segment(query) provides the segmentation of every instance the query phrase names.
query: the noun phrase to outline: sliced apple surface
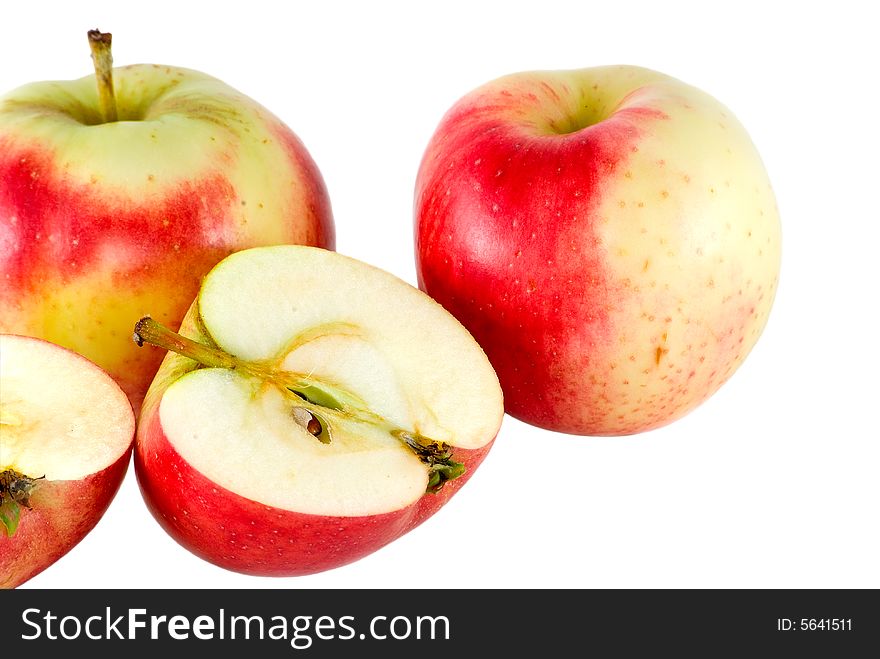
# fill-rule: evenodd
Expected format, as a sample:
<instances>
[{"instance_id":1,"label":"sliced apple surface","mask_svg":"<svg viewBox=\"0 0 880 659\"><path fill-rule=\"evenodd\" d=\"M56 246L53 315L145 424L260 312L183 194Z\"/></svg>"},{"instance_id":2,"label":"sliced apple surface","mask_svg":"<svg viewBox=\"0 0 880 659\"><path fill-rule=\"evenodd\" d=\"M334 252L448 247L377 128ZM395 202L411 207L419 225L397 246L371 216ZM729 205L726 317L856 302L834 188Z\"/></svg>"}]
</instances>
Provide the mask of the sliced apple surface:
<instances>
[{"instance_id":1,"label":"sliced apple surface","mask_svg":"<svg viewBox=\"0 0 880 659\"><path fill-rule=\"evenodd\" d=\"M416 500L425 492L428 473L414 453L385 428L340 414L323 413L319 418L322 426L329 426L330 440L323 444L298 421L296 411L306 409L292 396L273 385L229 371L214 368L195 370L170 387L161 405L161 420L170 442L185 460L211 480L240 495L276 507L314 514L365 515L402 508Z\"/></svg>"},{"instance_id":2,"label":"sliced apple surface","mask_svg":"<svg viewBox=\"0 0 880 659\"><path fill-rule=\"evenodd\" d=\"M138 470L147 501L173 535L180 535L182 525L172 519L207 512L187 483L181 483L180 497L167 498L167 488L175 482L160 475L172 462L210 484L213 495L228 491L230 497L303 516L294 525L281 524L286 533L296 534L299 521L314 532L317 519L387 518L395 531L377 533L374 549L416 525L440 506L480 461L499 430L504 410L500 386L484 352L459 322L425 294L387 272L330 251L300 245L248 249L226 258L210 272L178 335L146 317L135 330L136 339L174 350L163 364L144 405L138 441ZM279 569L238 565L234 560L215 561L229 568L266 573L302 573L294 550ZM205 523L231 527L237 515L227 510L219 519L205 513L198 526L203 536ZM268 534L277 531L281 514L263 528ZM211 559L212 550L192 537L201 548L196 552ZM358 557L342 551L338 564ZM436 497L432 505L419 504L424 497ZM164 510L172 499L177 511Z\"/></svg>"},{"instance_id":3,"label":"sliced apple surface","mask_svg":"<svg viewBox=\"0 0 880 659\"><path fill-rule=\"evenodd\" d=\"M134 432L134 415L126 395L106 372L79 355L42 339L13 335L0 335L0 516L0 587L16 587L56 561L84 537L99 520L117 491L126 470Z\"/></svg>"}]
</instances>

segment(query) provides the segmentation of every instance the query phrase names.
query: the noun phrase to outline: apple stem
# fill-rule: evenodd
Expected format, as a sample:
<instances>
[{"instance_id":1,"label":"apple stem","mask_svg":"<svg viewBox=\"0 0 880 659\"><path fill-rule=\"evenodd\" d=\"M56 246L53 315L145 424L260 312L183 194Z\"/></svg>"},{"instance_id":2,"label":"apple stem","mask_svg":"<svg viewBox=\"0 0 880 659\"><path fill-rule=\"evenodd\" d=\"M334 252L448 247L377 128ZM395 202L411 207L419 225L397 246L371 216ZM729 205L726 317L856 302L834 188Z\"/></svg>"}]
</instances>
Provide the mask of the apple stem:
<instances>
[{"instance_id":1,"label":"apple stem","mask_svg":"<svg viewBox=\"0 0 880 659\"><path fill-rule=\"evenodd\" d=\"M111 48L112 40L112 33L103 33L96 29L87 33L96 75L99 103L104 123L117 122L117 108L113 80L113 64Z\"/></svg>"},{"instance_id":2,"label":"apple stem","mask_svg":"<svg viewBox=\"0 0 880 659\"><path fill-rule=\"evenodd\" d=\"M174 332L149 316L145 316L138 321L134 329L133 340L139 347L146 343L171 351L191 359L206 367L234 369L240 366L241 362L231 355L219 349L194 341Z\"/></svg>"}]
</instances>

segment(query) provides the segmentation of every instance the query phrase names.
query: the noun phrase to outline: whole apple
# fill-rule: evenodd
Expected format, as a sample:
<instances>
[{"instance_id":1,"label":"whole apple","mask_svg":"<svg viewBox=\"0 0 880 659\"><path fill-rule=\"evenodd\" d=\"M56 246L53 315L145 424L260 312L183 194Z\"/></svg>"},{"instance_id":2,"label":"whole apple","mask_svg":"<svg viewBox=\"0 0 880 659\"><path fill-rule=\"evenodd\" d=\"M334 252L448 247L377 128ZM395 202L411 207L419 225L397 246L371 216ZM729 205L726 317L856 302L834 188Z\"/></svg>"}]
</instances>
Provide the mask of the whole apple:
<instances>
[{"instance_id":1,"label":"whole apple","mask_svg":"<svg viewBox=\"0 0 880 659\"><path fill-rule=\"evenodd\" d=\"M213 265L233 251L256 245L299 243L333 248L334 232L330 203L320 172L300 140L284 123L256 102L209 75L177 67L142 64L112 69L109 64L109 34L91 33L97 73L75 81L31 83L0 97L0 316L0 331L41 337L80 352L112 374L137 408L161 360L156 352L138 351L128 339L134 322L147 312L176 328L197 291L200 280Z\"/></svg>"},{"instance_id":2,"label":"whole apple","mask_svg":"<svg viewBox=\"0 0 880 659\"><path fill-rule=\"evenodd\" d=\"M727 108L704 92L659 72L631 66L611 66L580 70L529 72L511 75L486 84L462 98L446 113L428 146L417 176L414 208L417 270L420 286L460 320L485 349L501 380L507 412L531 424L572 434L623 435L654 429L683 416L713 394L746 358L764 328L775 295L780 265L780 224L774 195L761 159L744 128Z\"/></svg>"},{"instance_id":3,"label":"whole apple","mask_svg":"<svg viewBox=\"0 0 880 659\"><path fill-rule=\"evenodd\" d=\"M258 575L301 575L334 568L366 556L422 523L449 500L475 471L491 448L503 417L502 391L486 355L462 325L425 294L384 271L333 252L307 246L278 246L247 249L227 257L208 274L177 335L148 316L136 323L135 339L170 350L145 398L135 443L135 467L142 493L154 517L179 543L201 557L228 569Z\"/></svg>"},{"instance_id":4,"label":"whole apple","mask_svg":"<svg viewBox=\"0 0 880 659\"><path fill-rule=\"evenodd\" d=\"M0 551L0 588L14 588L56 562L83 538L97 524L117 492L128 467L135 425L133 410L125 394L109 375L81 356L59 346L33 337L0 334Z\"/></svg>"}]
</instances>

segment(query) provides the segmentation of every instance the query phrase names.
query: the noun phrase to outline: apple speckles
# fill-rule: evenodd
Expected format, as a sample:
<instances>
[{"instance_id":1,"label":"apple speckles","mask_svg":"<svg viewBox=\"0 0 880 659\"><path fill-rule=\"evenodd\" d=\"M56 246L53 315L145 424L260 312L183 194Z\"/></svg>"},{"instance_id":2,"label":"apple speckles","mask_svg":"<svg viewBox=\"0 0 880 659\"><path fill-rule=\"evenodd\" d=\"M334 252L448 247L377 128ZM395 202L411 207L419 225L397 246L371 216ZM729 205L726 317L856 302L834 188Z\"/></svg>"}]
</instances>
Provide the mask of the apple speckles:
<instances>
[{"instance_id":1,"label":"apple speckles","mask_svg":"<svg viewBox=\"0 0 880 659\"><path fill-rule=\"evenodd\" d=\"M550 385L561 400L580 398L604 401L577 421L584 428L607 422L611 432L635 431L646 418L658 425L671 414L681 414L710 393L733 362L716 365L714 354L730 343L746 346L753 333L754 303L747 306L749 286L741 296L730 280L737 272L739 260L727 257L743 239L742 213L733 206L719 211L713 224L694 221L700 231L685 236L688 198L699 198L702 207L715 209L731 203L753 179L742 176L740 170L714 172L715 163L728 167L724 149L738 143L735 126L724 117L724 137L711 116L701 123L709 130L706 162L683 159L673 149L661 150L650 139L676 129L677 118L660 111L629 111L624 117L633 133L621 130L621 142L610 156L598 152L589 166L591 175L604 185L582 186L565 150L588 146L601 151L589 129L570 136L554 136L556 152L538 177L532 164L540 144L526 140L523 150L532 158L511 160L509 152L497 160L514 181L520 168L532 167L528 185L546 193L523 218L548 218L551 222L538 228L543 243L558 241L558 226L581 226L581 236L561 242L555 252L579 259L584 272L600 271L601 285L570 276L570 264L559 258L553 275L534 278L552 292L551 280L575 282L560 304L553 298L553 311L563 317L578 317L592 330L579 332L560 322L543 329L559 333L557 344L545 346L547 358L523 360L554 365L558 372L584 373L583 382L563 377ZM527 273L540 272L543 262L530 253L538 246L529 242L528 258L511 262L508 251L502 256L506 271L521 287ZM595 368L612 352L598 328L630 337L622 342L626 357L613 363L599 378ZM464 136L449 130L445 144L460 139L460 153L478 153L486 167L492 167L485 151L470 150L468 146L481 137L477 131ZM517 300L523 305L522 292L510 291L504 282L494 282L495 290L503 290L507 316L528 316L516 309ZM481 223L487 208L485 200L470 199L458 206L471 222ZM526 369L519 369L519 376L502 380L507 396L516 408L519 385L530 379ZM725 319L736 317L740 304L750 320L744 329L733 321L712 321L711 316L719 306ZM581 313L570 299L578 295L597 295L596 303ZM499 374L507 363L502 351L516 353L516 347L490 348L493 363L500 360ZM639 402L625 403L620 388L643 392ZM504 207L521 209L526 193L509 198ZM568 340L590 355L573 361L574 349L564 349ZM492 268L490 259L473 263L481 277ZM478 321L487 335L497 339L501 332L491 332L491 318ZM642 317L634 317L626 311L635 299L644 311ZM764 235L751 226L756 249L763 246ZM526 322L530 343L539 331L539 325ZM466 126L475 117L456 116L456 127ZM676 281L676 272L693 271L688 282ZM601 271L611 263L619 268L614 278ZM426 289L445 305L443 289ZM497 122L495 140L503 140L504 124ZM456 304L452 312L467 319L467 310ZM714 337L712 345L698 349L705 335ZM517 244L530 232L517 227ZM639 129L647 127L645 142L637 141ZM659 328L668 329L670 339L660 340ZM598 393L599 382L611 382L612 386ZM669 120L668 125L647 124L647 120ZM553 406L552 397L545 397L539 405ZM459 248L468 241L461 236L454 242ZM546 255L554 252L554 244L546 244ZM694 103L693 112L702 112L704 106ZM740 148L728 157L744 157ZM583 198L594 203L572 206ZM729 292L736 296L730 301L721 302ZM526 421L542 424L540 419L525 417ZM606 377L613 369L621 378ZM482 344L488 343L470 326ZM732 353L739 360L745 349ZM531 385L541 386L532 374ZM468 282L462 271L460 285Z\"/></svg>"},{"instance_id":2,"label":"apple speckles","mask_svg":"<svg viewBox=\"0 0 880 659\"><path fill-rule=\"evenodd\" d=\"M658 345L655 350L654 357L655 355L655 365L659 366L662 358L670 351L668 349Z\"/></svg>"}]
</instances>

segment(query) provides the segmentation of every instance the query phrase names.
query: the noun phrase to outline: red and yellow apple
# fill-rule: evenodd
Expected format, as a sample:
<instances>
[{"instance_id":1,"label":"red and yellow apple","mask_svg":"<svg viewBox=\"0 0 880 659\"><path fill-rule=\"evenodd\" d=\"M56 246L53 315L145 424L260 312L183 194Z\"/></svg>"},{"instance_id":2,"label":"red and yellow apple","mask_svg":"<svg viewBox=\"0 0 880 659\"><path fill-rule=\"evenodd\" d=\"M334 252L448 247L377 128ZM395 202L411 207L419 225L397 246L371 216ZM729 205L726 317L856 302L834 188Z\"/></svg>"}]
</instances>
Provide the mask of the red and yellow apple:
<instances>
[{"instance_id":1,"label":"red and yellow apple","mask_svg":"<svg viewBox=\"0 0 880 659\"><path fill-rule=\"evenodd\" d=\"M462 322L485 349L501 380L507 412L529 423L567 433L598 435L629 434L656 428L683 416L713 394L745 360L764 328L775 295L780 265L780 221L767 173L749 135L728 108L704 92L661 73L633 66L613 66L581 70L528 72L502 77L467 94L446 113L427 148L417 178L415 201L416 260L420 286Z\"/></svg>"},{"instance_id":2,"label":"red and yellow apple","mask_svg":"<svg viewBox=\"0 0 880 659\"><path fill-rule=\"evenodd\" d=\"M140 417L135 450L136 473L147 505L158 521L180 544L207 560L231 570L260 575L300 575L337 567L365 556L417 526L449 500L483 460L500 427L504 411L500 386L486 355L459 322L421 291L379 269L327 250L301 246L278 246L243 250L223 260L207 275L178 335L147 316L136 324L135 338L170 350L147 394Z\"/></svg>"},{"instance_id":3,"label":"red and yellow apple","mask_svg":"<svg viewBox=\"0 0 880 659\"><path fill-rule=\"evenodd\" d=\"M130 396L137 410L161 358L157 353L137 350L128 339L134 322L147 312L176 328L198 290L199 281L214 264L236 249L259 245L298 243L333 248L334 232L330 205L321 174L300 140L281 120L252 100L211 76L183 68L145 64L110 69L105 59L95 58L105 65L102 73L73 81L31 83L0 97L0 326L0 331L41 337L80 352L109 372Z\"/></svg>"},{"instance_id":4,"label":"red and yellow apple","mask_svg":"<svg viewBox=\"0 0 880 659\"><path fill-rule=\"evenodd\" d=\"M97 524L116 493L127 470L135 425L131 403L113 379L98 367L74 352L37 338L1 334L0 339L0 493L0 588L14 588L56 562L83 538Z\"/></svg>"}]
</instances>

